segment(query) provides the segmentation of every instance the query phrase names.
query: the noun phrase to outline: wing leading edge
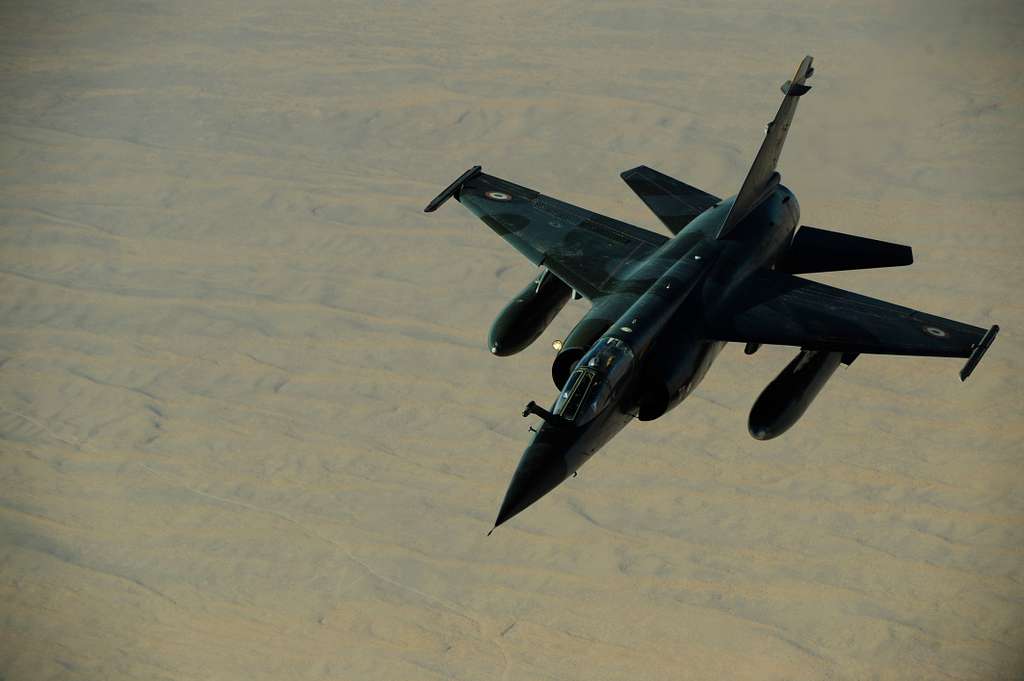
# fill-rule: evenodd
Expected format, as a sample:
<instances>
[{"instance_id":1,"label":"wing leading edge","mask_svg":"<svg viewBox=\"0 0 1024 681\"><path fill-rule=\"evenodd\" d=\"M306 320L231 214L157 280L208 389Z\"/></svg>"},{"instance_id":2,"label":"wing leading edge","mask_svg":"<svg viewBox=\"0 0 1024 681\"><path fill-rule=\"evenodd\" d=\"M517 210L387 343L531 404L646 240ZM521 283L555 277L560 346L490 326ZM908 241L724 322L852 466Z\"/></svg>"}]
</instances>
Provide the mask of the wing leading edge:
<instances>
[{"instance_id":1,"label":"wing leading edge","mask_svg":"<svg viewBox=\"0 0 1024 681\"><path fill-rule=\"evenodd\" d=\"M705 319L709 337L717 340L799 346L805 349L859 353L953 357L971 357L975 365L998 329L990 330L932 315L776 271L763 270L755 274L730 296L724 310L718 310L714 318Z\"/></svg>"},{"instance_id":2,"label":"wing leading edge","mask_svg":"<svg viewBox=\"0 0 1024 681\"><path fill-rule=\"evenodd\" d=\"M593 300L611 291L617 276L630 266L646 257L667 241L666 237L555 199L528 188L482 172L475 165L429 204L426 209L434 210L452 196L534 264L548 268L558 278L587 298Z\"/></svg>"}]
</instances>

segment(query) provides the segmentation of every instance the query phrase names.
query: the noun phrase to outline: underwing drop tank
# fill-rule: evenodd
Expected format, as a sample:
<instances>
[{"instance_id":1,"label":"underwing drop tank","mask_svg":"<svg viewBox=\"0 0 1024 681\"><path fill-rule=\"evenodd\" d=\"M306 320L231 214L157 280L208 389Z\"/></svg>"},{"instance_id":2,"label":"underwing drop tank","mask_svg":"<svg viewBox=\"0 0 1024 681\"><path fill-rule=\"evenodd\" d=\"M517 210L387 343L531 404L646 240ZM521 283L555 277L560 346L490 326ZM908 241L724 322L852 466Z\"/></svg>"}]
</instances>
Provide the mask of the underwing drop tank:
<instances>
[{"instance_id":1,"label":"underwing drop tank","mask_svg":"<svg viewBox=\"0 0 1024 681\"><path fill-rule=\"evenodd\" d=\"M525 287L501 312L491 327L488 343L491 353L500 356L507 356L518 353L527 347L539 337L566 304L573 291L557 277L545 270L540 276Z\"/></svg>"},{"instance_id":2,"label":"underwing drop tank","mask_svg":"<svg viewBox=\"0 0 1024 681\"><path fill-rule=\"evenodd\" d=\"M751 411L748 422L749 432L756 440L768 440L780 435L794 425L803 414L842 361L844 353L802 350L764 390L756 401Z\"/></svg>"}]
</instances>

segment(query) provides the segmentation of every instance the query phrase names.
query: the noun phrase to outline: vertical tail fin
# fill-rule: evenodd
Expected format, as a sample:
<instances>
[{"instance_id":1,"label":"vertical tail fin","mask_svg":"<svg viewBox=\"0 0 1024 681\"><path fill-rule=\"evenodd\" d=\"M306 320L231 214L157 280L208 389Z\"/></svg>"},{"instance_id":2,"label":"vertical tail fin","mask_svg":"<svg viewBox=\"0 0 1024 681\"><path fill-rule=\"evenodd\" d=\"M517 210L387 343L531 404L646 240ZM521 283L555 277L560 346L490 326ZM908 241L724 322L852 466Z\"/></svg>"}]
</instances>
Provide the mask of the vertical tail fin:
<instances>
[{"instance_id":1,"label":"vertical tail fin","mask_svg":"<svg viewBox=\"0 0 1024 681\"><path fill-rule=\"evenodd\" d=\"M745 217L752 211L778 183L779 177L776 171L777 163L796 109L798 99L811 88L804 83L813 73L812 56L806 56L801 63L793 79L785 82L782 87L785 97L774 119L768 124L765 137L730 211L716 238L722 239Z\"/></svg>"}]
</instances>

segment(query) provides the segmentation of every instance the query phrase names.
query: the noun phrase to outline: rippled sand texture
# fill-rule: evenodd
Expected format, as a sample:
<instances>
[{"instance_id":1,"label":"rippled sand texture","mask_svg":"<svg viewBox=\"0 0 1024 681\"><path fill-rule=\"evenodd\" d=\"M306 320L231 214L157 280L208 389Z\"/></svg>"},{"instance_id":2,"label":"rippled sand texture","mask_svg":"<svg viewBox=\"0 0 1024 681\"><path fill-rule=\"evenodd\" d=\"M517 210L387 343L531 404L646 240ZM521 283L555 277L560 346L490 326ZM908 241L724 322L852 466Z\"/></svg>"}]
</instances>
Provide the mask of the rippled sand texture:
<instances>
[{"instance_id":1,"label":"rippled sand texture","mask_svg":"<svg viewBox=\"0 0 1024 681\"><path fill-rule=\"evenodd\" d=\"M794 4L779 12L772 3L419 3L231 2L3 2L0 83L0 675L8 681L46 679L608 679L1020 679L1024 669L1024 399L1022 15L1015 3ZM970 382L959 384L959 360L864 357L834 378L800 425L778 441L756 443L746 432L746 414L758 393L794 352L770 347L752 358L730 345L695 396L656 424L633 424L575 478L489 538L485 536L529 433L519 411L527 400L550 401L550 346L586 309L574 302L535 346L510 360L491 357L483 344L493 315L533 275L533 267L454 202L428 217L422 205L470 164L659 232L661 228L616 174L643 162L723 196L736 191L789 77L805 53L816 56L814 89L803 99L780 166L807 223L915 245L913 268L819 277L824 281L984 326L998 321L1004 330Z\"/></svg>"}]
</instances>

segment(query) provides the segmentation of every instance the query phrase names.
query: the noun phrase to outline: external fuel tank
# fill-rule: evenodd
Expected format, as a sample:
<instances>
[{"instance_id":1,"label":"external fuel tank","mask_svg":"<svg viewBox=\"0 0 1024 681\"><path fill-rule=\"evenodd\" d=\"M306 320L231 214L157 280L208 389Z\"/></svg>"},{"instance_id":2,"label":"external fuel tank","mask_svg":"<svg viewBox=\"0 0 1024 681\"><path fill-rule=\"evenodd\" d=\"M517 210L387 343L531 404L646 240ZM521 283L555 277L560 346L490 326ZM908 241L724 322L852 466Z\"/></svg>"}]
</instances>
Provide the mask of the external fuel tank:
<instances>
[{"instance_id":1,"label":"external fuel tank","mask_svg":"<svg viewBox=\"0 0 1024 681\"><path fill-rule=\"evenodd\" d=\"M756 440L767 440L776 437L790 428L800 418L842 361L843 353L802 350L764 390L757 399L750 413L748 423L749 432Z\"/></svg>"},{"instance_id":2,"label":"external fuel tank","mask_svg":"<svg viewBox=\"0 0 1024 681\"><path fill-rule=\"evenodd\" d=\"M548 326L566 304L573 291L559 279L545 269L538 277L524 288L500 313L491 327L488 343L491 353L500 356L507 356L518 353L533 343Z\"/></svg>"}]
</instances>

